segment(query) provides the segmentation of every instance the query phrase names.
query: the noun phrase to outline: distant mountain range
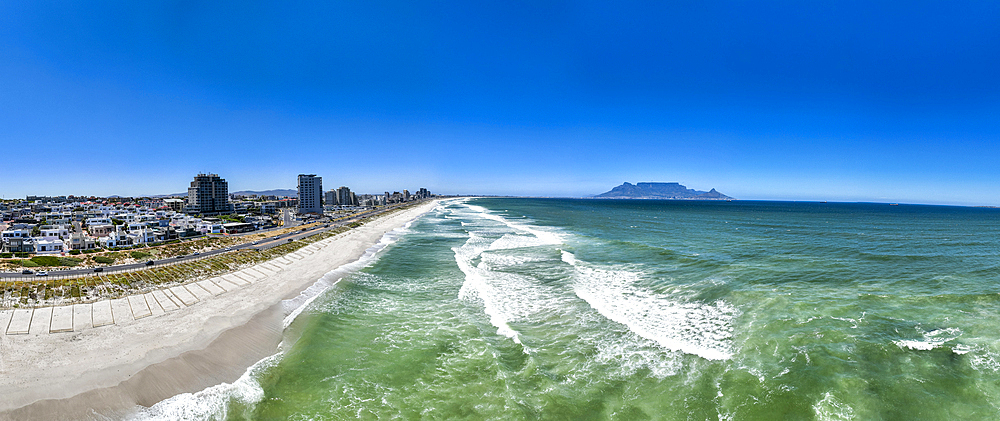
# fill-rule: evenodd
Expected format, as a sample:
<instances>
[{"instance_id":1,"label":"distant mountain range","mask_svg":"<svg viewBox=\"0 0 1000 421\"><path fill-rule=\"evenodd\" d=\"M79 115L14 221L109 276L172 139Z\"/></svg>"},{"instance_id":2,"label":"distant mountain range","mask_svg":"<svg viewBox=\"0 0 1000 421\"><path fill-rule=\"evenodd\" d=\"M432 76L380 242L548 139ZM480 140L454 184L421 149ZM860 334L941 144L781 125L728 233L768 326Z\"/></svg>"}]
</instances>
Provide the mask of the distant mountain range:
<instances>
[{"instance_id":1,"label":"distant mountain range","mask_svg":"<svg viewBox=\"0 0 1000 421\"><path fill-rule=\"evenodd\" d=\"M667 199L690 200L732 200L732 198L718 192L714 188L707 192L690 189L675 182L666 183L662 182L641 182L634 185L625 181L622 185L615 187L610 191L598 195L592 196L596 198L619 199Z\"/></svg>"},{"instance_id":2,"label":"distant mountain range","mask_svg":"<svg viewBox=\"0 0 1000 421\"><path fill-rule=\"evenodd\" d=\"M297 190L291 189L273 189L275 190L255 191L246 191L230 192L230 195L239 195L250 196L255 195L274 196L297 197ZM151 196L156 198L171 197L186 197L188 193L184 192L185 193L179 193L163 195Z\"/></svg>"},{"instance_id":3,"label":"distant mountain range","mask_svg":"<svg viewBox=\"0 0 1000 421\"><path fill-rule=\"evenodd\" d=\"M247 196L254 195L277 196L293 197L297 197L297 190L293 189L273 189L275 190L255 191L247 191L231 192L230 195L243 195Z\"/></svg>"}]
</instances>

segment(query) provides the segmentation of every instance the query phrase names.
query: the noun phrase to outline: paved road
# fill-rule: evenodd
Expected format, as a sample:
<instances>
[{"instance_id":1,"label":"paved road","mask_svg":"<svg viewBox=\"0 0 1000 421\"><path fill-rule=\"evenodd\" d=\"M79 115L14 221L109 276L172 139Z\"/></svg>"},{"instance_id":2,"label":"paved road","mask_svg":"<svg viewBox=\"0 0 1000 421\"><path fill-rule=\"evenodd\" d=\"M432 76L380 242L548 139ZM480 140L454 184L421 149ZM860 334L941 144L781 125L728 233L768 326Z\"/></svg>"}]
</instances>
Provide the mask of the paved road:
<instances>
[{"instance_id":1,"label":"paved road","mask_svg":"<svg viewBox=\"0 0 1000 421\"><path fill-rule=\"evenodd\" d=\"M266 250L285 243L341 227L361 219L397 208L403 205L396 205L382 209L367 211L352 215L348 218L327 223L311 228L266 238L256 242L239 245L224 249L220 249L189 255L157 260L152 260L153 264L141 263L103 267L103 273L110 273L134 270L191 260L199 259L232 251L247 249ZM94 273L94 268L86 269L52 270L49 275L62 277L73 276L90 275ZM45 277L38 277L33 274L27 275L16 273L0 273L0 279L16 279L25 280L36 279L40 281ZM254 231L244 235L260 233L265 231ZM329 217L322 220L329 221Z\"/></svg>"},{"instance_id":2,"label":"paved road","mask_svg":"<svg viewBox=\"0 0 1000 421\"><path fill-rule=\"evenodd\" d=\"M293 216L290 208L283 208L282 211L283 227L293 227L301 224L301 222L295 220Z\"/></svg>"}]
</instances>

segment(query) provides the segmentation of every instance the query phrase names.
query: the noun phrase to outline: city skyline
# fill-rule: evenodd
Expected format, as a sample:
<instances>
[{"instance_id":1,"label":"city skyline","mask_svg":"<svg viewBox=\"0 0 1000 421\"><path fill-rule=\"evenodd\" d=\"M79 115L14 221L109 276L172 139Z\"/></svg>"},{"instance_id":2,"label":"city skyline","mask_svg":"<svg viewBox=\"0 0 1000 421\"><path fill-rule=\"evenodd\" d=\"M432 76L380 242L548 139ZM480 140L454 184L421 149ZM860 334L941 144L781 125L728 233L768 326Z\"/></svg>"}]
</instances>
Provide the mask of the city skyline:
<instances>
[{"instance_id":1,"label":"city skyline","mask_svg":"<svg viewBox=\"0 0 1000 421\"><path fill-rule=\"evenodd\" d=\"M389 2L195 5L170 2L92 4L77 2L54 8L32 3L0 5L0 81L4 81L0 118L6 163L0 166L0 197L71 194L137 196L172 194L196 172L224 173L232 190L293 189L296 174L313 173L360 192L380 193L388 186L423 186L442 194L469 194L582 197L601 193L623 182L677 182L699 190L714 189L741 200L828 200L1000 206L1000 187L993 168L1000 159L1000 88L991 72L1000 65L1000 29L994 23L1000 4L960 1L946 7L878 1L829 4L717 2L659 5L637 3L485 4Z\"/></svg>"}]
</instances>

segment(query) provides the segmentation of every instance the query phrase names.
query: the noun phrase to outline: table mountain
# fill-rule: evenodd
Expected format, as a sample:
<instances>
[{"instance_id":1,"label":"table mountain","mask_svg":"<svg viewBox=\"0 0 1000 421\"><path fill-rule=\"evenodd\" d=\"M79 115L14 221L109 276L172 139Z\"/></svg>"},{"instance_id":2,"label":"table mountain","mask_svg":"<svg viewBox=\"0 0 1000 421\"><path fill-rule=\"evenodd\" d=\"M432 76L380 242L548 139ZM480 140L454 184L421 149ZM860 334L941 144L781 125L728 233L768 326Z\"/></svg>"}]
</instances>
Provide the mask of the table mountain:
<instances>
[{"instance_id":1,"label":"table mountain","mask_svg":"<svg viewBox=\"0 0 1000 421\"><path fill-rule=\"evenodd\" d=\"M663 182L641 182L634 185L628 182L626 182L621 185L614 188L610 191L594 196L596 198L633 199L676 199L699 200L731 200L732 198L718 192L714 188L707 192L690 189L678 183L674 182L667 183Z\"/></svg>"}]
</instances>

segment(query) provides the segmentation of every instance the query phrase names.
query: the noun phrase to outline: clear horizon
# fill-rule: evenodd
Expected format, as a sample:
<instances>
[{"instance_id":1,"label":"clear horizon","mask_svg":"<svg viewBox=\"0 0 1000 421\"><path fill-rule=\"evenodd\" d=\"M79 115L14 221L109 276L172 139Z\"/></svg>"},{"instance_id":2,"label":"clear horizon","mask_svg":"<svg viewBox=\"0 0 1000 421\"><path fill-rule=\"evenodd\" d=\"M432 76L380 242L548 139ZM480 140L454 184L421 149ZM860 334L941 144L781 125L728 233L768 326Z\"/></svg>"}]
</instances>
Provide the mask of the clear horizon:
<instances>
[{"instance_id":1,"label":"clear horizon","mask_svg":"<svg viewBox=\"0 0 1000 421\"><path fill-rule=\"evenodd\" d=\"M64 3L59 9L33 3L0 5L0 82L0 123L5 163L0 165L0 196L53 195L137 196L181 192L198 172L219 173L233 191L293 187L298 173L319 174L327 187L344 185L363 193L426 187L434 193L578 197L600 194L624 182L677 182L697 190L715 189L736 199L982 205L1000 205L995 166L1000 160L1000 87L993 73L1000 65L1000 3L899 4L895 2L781 3L710 2L652 5L639 2L509 3L304 2L295 4L222 2L207 5L167 2Z\"/></svg>"}]
</instances>

